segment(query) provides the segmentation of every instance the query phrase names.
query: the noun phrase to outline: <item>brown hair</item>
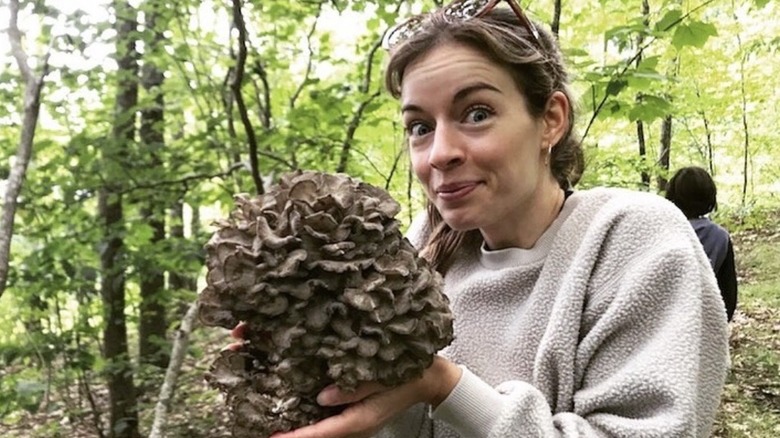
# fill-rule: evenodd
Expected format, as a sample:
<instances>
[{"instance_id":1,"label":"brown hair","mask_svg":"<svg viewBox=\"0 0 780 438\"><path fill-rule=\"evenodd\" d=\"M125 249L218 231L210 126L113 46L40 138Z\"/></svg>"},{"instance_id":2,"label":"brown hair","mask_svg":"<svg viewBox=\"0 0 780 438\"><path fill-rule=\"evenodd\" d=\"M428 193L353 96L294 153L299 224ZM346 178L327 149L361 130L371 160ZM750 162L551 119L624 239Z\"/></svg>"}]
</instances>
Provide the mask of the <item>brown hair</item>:
<instances>
[{"instance_id":1,"label":"brown hair","mask_svg":"<svg viewBox=\"0 0 780 438\"><path fill-rule=\"evenodd\" d=\"M710 174L704 168L693 166L680 168L669 181L667 185L666 198L674 203L685 214L688 219L699 217L711 212L717 208L717 188Z\"/></svg>"},{"instance_id":2,"label":"brown hair","mask_svg":"<svg viewBox=\"0 0 780 438\"><path fill-rule=\"evenodd\" d=\"M557 43L551 34L536 24L540 39L537 45L510 9L497 8L483 17L467 20L458 20L445 16L440 10L430 14L417 32L392 50L385 76L386 87L394 97L399 98L405 71L410 64L440 44L447 42L457 42L473 47L511 74L518 89L524 95L527 109L533 118L543 117L550 96L556 91L562 92L570 102L569 123L567 132L552 148L550 162L551 172L563 190L569 189L577 183L584 169L584 162L580 141L573 131L574 121L573 99L563 58ZM481 237L477 229L463 232L452 230L445 222L429 200L428 211L430 236L421 253L443 274L449 267L457 250L471 242L481 242Z\"/></svg>"}]
</instances>

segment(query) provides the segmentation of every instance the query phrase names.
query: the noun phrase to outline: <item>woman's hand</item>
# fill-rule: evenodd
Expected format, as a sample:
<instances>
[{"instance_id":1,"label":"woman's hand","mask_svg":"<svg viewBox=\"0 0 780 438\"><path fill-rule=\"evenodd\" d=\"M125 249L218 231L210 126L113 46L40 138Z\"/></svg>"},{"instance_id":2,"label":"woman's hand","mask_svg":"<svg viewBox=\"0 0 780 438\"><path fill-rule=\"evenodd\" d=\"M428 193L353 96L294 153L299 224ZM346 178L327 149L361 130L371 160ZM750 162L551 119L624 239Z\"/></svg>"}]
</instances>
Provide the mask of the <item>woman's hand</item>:
<instances>
[{"instance_id":1,"label":"woman's hand","mask_svg":"<svg viewBox=\"0 0 780 438\"><path fill-rule=\"evenodd\" d=\"M346 409L339 414L325 419L315 424L286 433L274 434L271 438L365 438L373 436L385 423L403 411L420 402L425 402L435 407L447 397L459 380L462 370L444 358L436 356L432 365L425 370L422 377L394 388L387 388L375 383L366 383L361 385L353 392L342 391L334 385L325 388L318 396L317 400L320 405L327 406L349 405Z\"/></svg>"},{"instance_id":2,"label":"woman's hand","mask_svg":"<svg viewBox=\"0 0 780 438\"><path fill-rule=\"evenodd\" d=\"M247 327L246 323L240 322L236 327L231 330L230 335L238 342L234 342L226 346L223 350L229 350L236 351L240 350L243 346L245 342L245 338Z\"/></svg>"}]
</instances>

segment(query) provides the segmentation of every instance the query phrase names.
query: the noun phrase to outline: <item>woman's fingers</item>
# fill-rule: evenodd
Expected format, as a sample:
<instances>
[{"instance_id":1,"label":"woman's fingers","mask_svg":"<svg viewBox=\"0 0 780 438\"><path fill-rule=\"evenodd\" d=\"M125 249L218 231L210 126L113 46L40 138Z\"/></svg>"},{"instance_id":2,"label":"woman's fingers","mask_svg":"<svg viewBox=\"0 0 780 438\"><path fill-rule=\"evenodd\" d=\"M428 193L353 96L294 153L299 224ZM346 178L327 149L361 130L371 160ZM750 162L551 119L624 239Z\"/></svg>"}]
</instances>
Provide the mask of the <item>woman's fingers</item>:
<instances>
[{"instance_id":1,"label":"woman's fingers","mask_svg":"<svg viewBox=\"0 0 780 438\"><path fill-rule=\"evenodd\" d=\"M247 327L246 323L242 321L230 332L231 337L241 340L245 339L247 328Z\"/></svg>"},{"instance_id":2,"label":"woman's fingers","mask_svg":"<svg viewBox=\"0 0 780 438\"><path fill-rule=\"evenodd\" d=\"M372 382L360 384L354 391L349 391L341 389L336 385L329 385L320 392L317 397L317 402L322 406L334 406L354 403L362 400L372 395L388 389L380 384Z\"/></svg>"},{"instance_id":3,"label":"woman's fingers","mask_svg":"<svg viewBox=\"0 0 780 438\"><path fill-rule=\"evenodd\" d=\"M222 349L222 351L230 350L231 351L238 351L242 349L242 347L246 344L243 342L235 342L230 344L229 344Z\"/></svg>"},{"instance_id":4,"label":"woman's fingers","mask_svg":"<svg viewBox=\"0 0 780 438\"><path fill-rule=\"evenodd\" d=\"M342 392L338 393L334 392L334 397L358 397L365 392L375 391L370 395L347 407L342 413L325 419L315 424L286 433L273 435L272 438L368 438L373 436L388 420L404 410L420 401L418 386L406 384L396 388L383 391L381 385L375 384L363 384L354 392L350 393ZM321 393L328 394L330 386Z\"/></svg>"},{"instance_id":5,"label":"woman's fingers","mask_svg":"<svg viewBox=\"0 0 780 438\"><path fill-rule=\"evenodd\" d=\"M375 434L386 420L384 411L387 407L374 403L370 398L350 406L338 415L324 419L314 424L286 433L272 435L272 438L369 438Z\"/></svg>"}]
</instances>

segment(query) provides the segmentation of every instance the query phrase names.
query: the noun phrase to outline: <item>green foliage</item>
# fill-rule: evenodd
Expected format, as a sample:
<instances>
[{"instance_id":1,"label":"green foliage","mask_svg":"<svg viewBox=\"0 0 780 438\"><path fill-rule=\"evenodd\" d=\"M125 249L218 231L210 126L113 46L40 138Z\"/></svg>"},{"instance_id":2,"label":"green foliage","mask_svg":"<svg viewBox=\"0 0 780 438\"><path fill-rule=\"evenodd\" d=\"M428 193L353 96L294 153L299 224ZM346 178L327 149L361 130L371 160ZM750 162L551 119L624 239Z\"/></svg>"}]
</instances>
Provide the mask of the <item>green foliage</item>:
<instances>
[{"instance_id":1,"label":"green foliage","mask_svg":"<svg viewBox=\"0 0 780 438\"><path fill-rule=\"evenodd\" d=\"M676 8L673 8L666 11L662 18L655 23L654 28L654 32L666 32L674 27L679 24L682 19L683 15L682 11Z\"/></svg>"},{"instance_id":2,"label":"green foliage","mask_svg":"<svg viewBox=\"0 0 780 438\"><path fill-rule=\"evenodd\" d=\"M699 48L703 47L710 37L717 35L717 31L715 26L711 24L693 20L688 23L680 24L676 29L672 41L672 45L678 49L680 49L685 46L691 46Z\"/></svg>"},{"instance_id":3,"label":"green foliage","mask_svg":"<svg viewBox=\"0 0 780 438\"><path fill-rule=\"evenodd\" d=\"M9 414L17 410L22 410L31 413L36 412L42 401L46 387L45 383L39 380L37 373L27 373L19 372L16 374L12 374L0 380L0 417L4 417ZM26 373L29 377L26 378L22 375Z\"/></svg>"},{"instance_id":4,"label":"green foliage","mask_svg":"<svg viewBox=\"0 0 780 438\"><path fill-rule=\"evenodd\" d=\"M40 383L53 368L50 393L63 399L81 375L94 387L101 387L96 375L111 366L101 357L103 320L99 270L103 236L109 231L123 238L124 252L119 262L125 273L132 359L136 360L139 286L146 271L165 271L168 286L176 274L190 281L160 292L155 298L166 305L172 330L198 289L193 284L203 273L202 246L209 237L211 220L225 216L236 193L256 191L249 170L249 129L242 122L230 85L236 65L237 43L230 1L140 1L139 11L158 14L153 29L139 28L142 65L153 65L166 73L164 83L152 91L141 90L137 109L117 117L137 121L140 112L153 107L159 94L163 97L164 121L154 126L163 130L164 144L144 144L137 138L120 151L112 138L117 80L126 75L114 66L112 18L94 8L75 9L64 2L40 0L25 7L26 43L35 64L51 43L53 72L47 79L33 157L19 200L8 287L0 302L0 417L9 418L40 403ZM579 187L605 185L654 190L656 177L669 175L657 162L662 118L673 116L672 169L693 163L708 167L711 151L721 203L716 217L734 231L767 227L780 203L776 196L779 173L780 135L776 130L780 96L777 72L780 28L777 1L683 3L667 0L654 4L646 17L639 2L623 0L590 0L564 5L559 37L572 73L579 112L577 128L585 137L587 168ZM259 169L267 185L285 171L300 168L345 172L388 189L404 207L399 219L407 224L425 202L410 172L396 103L382 90L385 53L374 48L383 31L398 19L432 7L434 2L339 0L324 2L292 2L285 0L253 0L244 2L248 55L241 91L257 142ZM0 56L0 144L12 146L0 148L0 178L7 178L20 131L22 85L14 59ZM99 220L98 192L109 186L123 198L123 225L108 231ZM161 207L152 218L166 222L166 238L156 242L144 208L151 203ZM553 1L535 3L529 13L541 22L551 22ZM778 306L769 293L776 285L745 288L746 296L764 297L767 306ZM185 401L207 406L215 395L197 387ZM747 197L742 201L744 142L749 138ZM638 157L637 121L644 125L647 157ZM76 397L64 410L83 415L85 401ZM207 358L213 352L193 346L190 359ZM174 204L185 205L186 218L171 218ZM641 185L642 172L651 177L651 188ZM186 229L182 238L171 235L174 226ZM768 260L777 255L756 252L756 260ZM744 354L768 363L756 350ZM743 127L742 97L749 130ZM780 272L780 266L760 269Z\"/></svg>"}]
</instances>

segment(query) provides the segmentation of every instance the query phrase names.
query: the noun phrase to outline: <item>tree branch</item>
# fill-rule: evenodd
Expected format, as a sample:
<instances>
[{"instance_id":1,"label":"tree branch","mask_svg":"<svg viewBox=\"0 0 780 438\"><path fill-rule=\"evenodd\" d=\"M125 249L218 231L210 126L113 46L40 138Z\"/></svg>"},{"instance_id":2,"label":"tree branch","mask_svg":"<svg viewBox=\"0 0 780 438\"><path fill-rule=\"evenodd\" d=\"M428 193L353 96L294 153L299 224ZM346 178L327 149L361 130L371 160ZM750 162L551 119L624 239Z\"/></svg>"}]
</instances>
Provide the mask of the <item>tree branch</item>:
<instances>
[{"instance_id":1,"label":"tree branch","mask_svg":"<svg viewBox=\"0 0 780 438\"><path fill-rule=\"evenodd\" d=\"M223 178L230 175L239 169L247 167L245 162L238 162L233 164L225 171L212 174L191 174L175 180L164 180L146 184L135 181L133 185L121 190L117 193L124 195L136 190L161 188L161 187L177 185L183 185L186 189L189 183L193 181L203 180L215 178Z\"/></svg>"},{"instance_id":2,"label":"tree branch","mask_svg":"<svg viewBox=\"0 0 780 438\"><path fill-rule=\"evenodd\" d=\"M350 151L354 137L361 120L366 107L376 98L380 96L381 92L380 91L376 91L367 99L362 102L354 114L348 126L346 135L341 148L340 162L335 172L345 172Z\"/></svg>"},{"instance_id":3,"label":"tree branch","mask_svg":"<svg viewBox=\"0 0 780 438\"><path fill-rule=\"evenodd\" d=\"M381 91L377 90L363 101L359 106L354 114L348 126L346 134L341 146L341 151L339 163L336 170L338 172L345 172L353 140L356 132L367 106L375 99L380 96ZM381 46L381 35L373 44L366 58L366 65L362 83L358 89L362 94L367 95L370 89L372 76L374 58L378 50ZM397 14L403 2L398 2L395 11Z\"/></svg>"},{"instance_id":4,"label":"tree branch","mask_svg":"<svg viewBox=\"0 0 780 438\"><path fill-rule=\"evenodd\" d=\"M643 45L639 47L634 55L626 61L624 67L611 79L613 80L622 77L628 70L632 66L648 47L652 45L658 38L654 37ZM593 124L609 98L609 94L605 91L604 96L594 110L593 114L585 130L581 140L583 143ZM665 32L673 28L682 22L698 10L703 8L713 2L715 0L708 0L700 4L665 27L661 32Z\"/></svg>"},{"instance_id":5,"label":"tree branch","mask_svg":"<svg viewBox=\"0 0 780 438\"><path fill-rule=\"evenodd\" d=\"M258 146L257 141L242 93L242 85L247 56L247 32L242 12L242 4L241 0L232 0L233 12L233 21L239 33L238 38L238 55L233 77L230 86L233 93L240 116L245 129L249 146L249 155L251 166L251 173L256 189L257 194L264 194L264 189L263 182L260 176L258 154Z\"/></svg>"},{"instance_id":6,"label":"tree branch","mask_svg":"<svg viewBox=\"0 0 780 438\"><path fill-rule=\"evenodd\" d=\"M374 58L378 50L381 46L382 40L382 35L374 42L374 43L367 57L366 62L366 66L364 80L360 90L362 93L366 94L369 92L373 67ZM399 1L396 5L394 12L397 15L404 1Z\"/></svg>"},{"instance_id":7,"label":"tree branch","mask_svg":"<svg viewBox=\"0 0 780 438\"><path fill-rule=\"evenodd\" d=\"M16 60L25 83L23 124L15 161L9 175L5 192L0 220L0 298L6 287L10 261L10 249L18 198L32 154L32 147L40 109L40 99L45 77L48 73L48 51L43 60L41 75L37 78L29 66L27 56L22 46L21 39L21 33L18 27L19 0L11 0L9 6L10 15L8 33L13 55Z\"/></svg>"},{"instance_id":8,"label":"tree branch","mask_svg":"<svg viewBox=\"0 0 780 438\"><path fill-rule=\"evenodd\" d=\"M361 86L360 91L363 93L368 93L369 91L371 79L373 64L373 59L376 53L381 46L381 39L377 39L379 40L375 41L368 55L366 63L366 70L363 83Z\"/></svg>"},{"instance_id":9,"label":"tree branch","mask_svg":"<svg viewBox=\"0 0 780 438\"><path fill-rule=\"evenodd\" d=\"M315 31L319 21L322 9L322 3L319 3L316 15L313 23L307 35L307 42L308 54L307 65L303 80L301 82L291 97L289 103L290 109L294 108L296 102L306 85L312 70L312 66L314 54L312 47L311 39Z\"/></svg>"},{"instance_id":10,"label":"tree branch","mask_svg":"<svg viewBox=\"0 0 780 438\"><path fill-rule=\"evenodd\" d=\"M25 83L29 86L35 79L33 72L28 63L28 58L22 46L21 39L21 33L18 27L19 0L11 0L9 5L10 11L9 27L7 31L9 35L13 56L15 58Z\"/></svg>"},{"instance_id":11,"label":"tree branch","mask_svg":"<svg viewBox=\"0 0 780 438\"><path fill-rule=\"evenodd\" d=\"M182 321L180 327L176 332L176 337L172 348L171 357L160 392L159 398L155 407L155 411L153 423L149 438L160 438L164 437L164 430L167 423L167 416L174 394L176 384L187 349L189 338L197 319L199 305L197 301L191 304Z\"/></svg>"},{"instance_id":12,"label":"tree branch","mask_svg":"<svg viewBox=\"0 0 780 438\"><path fill-rule=\"evenodd\" d=\"M267 73L264 66L258 61L255 66L255 72L260 79L263 85L263 103L261 106L261 110L262 122L264 129L269 130L271 127L271 122L273 118L272 113L272 106L270 88Z\"/></svg>"}]
</instances>

